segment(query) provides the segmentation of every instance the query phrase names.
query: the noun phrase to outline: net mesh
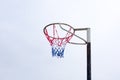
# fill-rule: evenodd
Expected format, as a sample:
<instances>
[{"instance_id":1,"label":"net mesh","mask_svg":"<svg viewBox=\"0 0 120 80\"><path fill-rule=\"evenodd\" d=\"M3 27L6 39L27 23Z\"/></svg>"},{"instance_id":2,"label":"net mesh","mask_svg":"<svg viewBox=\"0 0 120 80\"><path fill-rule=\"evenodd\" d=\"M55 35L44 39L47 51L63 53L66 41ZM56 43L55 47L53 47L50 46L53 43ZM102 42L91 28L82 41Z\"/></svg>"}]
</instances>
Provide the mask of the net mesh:
<instances>
[{"instance_id":1,"label":"net mesh","mask_svg":"<svg viewBox=\"0 0 120 80\"><path fill-rule=\"evenodd\" d=\"M45 33L46 37L50 43L50 44L52 47L52 55L53 57L56 56L61 58L64 57L64 53L65 47L67 43L72 37L73 35L67 32L63 38L60 38L58 34L58 32L55 25L53 25L53 37L52 37L48 35L48 31L49 30L45 29ZM69 29L70 32L72 30L70 26ZM56 38L56 36L57 36L57 37Z\"/></svg>"},{"instance_id":2,"label":"net mesh","mask_svg":"<svg viewBox=\"0 0 120 80\"><path fill-rule=\"evenodd\" d=\"M65 45L63 46L54 45L53 47L52 45L52 55L53 57L56 56L61 58L65 56L64 55Z\"/></svg>"}]
</instances>

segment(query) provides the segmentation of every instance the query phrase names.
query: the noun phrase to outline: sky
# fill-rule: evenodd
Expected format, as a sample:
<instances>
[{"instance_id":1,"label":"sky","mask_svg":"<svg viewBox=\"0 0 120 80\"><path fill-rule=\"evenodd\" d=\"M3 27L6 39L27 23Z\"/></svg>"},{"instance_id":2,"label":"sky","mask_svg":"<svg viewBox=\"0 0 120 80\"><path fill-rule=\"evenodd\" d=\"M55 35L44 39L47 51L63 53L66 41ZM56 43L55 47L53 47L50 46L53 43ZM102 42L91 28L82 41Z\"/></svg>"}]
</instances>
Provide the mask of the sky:
<instances>
[{"instance_id":1,"label":"sky","mask_svg":"<svg viewBox=\"0 0 120 80\"><path fill-rule=\"evenodd\" d=\"M71 25L75 28L87 27L91 28L91 43L92 51L91 55L92 67L92 80L120 80L120 76L119 75L120 71L119 66L120 68L120 62L119 64L120 58L120 50L119 48L120 44L119 39L120 41L119 33L120 35L120 9L119 0L1 0L0 3L0 80L86 80L86 46L79 45L75 45L67 44L65 48L64 57L63 59L52 57L51 47L45 36L43 32L43 28L48 24L56 22L62 22Z\"/></svg>"}]
</instances>

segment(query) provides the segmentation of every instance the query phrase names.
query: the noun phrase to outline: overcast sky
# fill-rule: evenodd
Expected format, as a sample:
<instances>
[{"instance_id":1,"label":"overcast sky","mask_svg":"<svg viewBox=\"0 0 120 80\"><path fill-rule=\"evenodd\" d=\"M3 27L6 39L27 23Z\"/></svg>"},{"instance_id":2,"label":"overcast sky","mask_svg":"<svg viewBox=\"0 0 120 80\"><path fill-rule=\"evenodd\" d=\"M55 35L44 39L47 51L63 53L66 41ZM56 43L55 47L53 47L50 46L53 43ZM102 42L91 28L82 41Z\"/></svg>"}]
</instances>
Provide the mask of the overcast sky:
<instances>
[{"instance_id":1,"label":"overcast sky","mask_svg":"<svg viewBox=\"0 0 120 80\"><path fill-rule=\"evenodd\" d=\"M86 46L74 45L67 44L65 50L65 54L64 58L60 59L56 58L52 58L51 53L51 48L49 43L43 33L43 29L47 24L55 22L61 22L69 24L76 28L85 27L90 27L91 29L92 56L92 80L120 80L120 75L119 77L120 69L120 40L120 4L120 0L1 0L0 3L0 80L86 80Z\"/></svg>"}]
</instances>

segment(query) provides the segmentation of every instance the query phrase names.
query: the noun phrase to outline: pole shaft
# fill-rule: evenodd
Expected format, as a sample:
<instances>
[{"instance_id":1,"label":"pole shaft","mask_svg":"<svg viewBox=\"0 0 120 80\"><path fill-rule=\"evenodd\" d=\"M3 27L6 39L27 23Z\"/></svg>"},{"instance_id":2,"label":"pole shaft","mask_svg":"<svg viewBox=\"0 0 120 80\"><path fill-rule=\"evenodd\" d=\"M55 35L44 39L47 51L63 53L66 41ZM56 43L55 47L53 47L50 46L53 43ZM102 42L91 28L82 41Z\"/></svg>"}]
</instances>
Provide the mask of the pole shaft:
<instances>
[{"instance_id":1,"label":"pole shaft","mask_svg":"<svg viewBox=\"0 0 120 80\"><path fill-rule=\"evenodd\" d=\"M87 80L91 80L91 43L89 41L87 44Z\"/></svg>"}]
</instances>

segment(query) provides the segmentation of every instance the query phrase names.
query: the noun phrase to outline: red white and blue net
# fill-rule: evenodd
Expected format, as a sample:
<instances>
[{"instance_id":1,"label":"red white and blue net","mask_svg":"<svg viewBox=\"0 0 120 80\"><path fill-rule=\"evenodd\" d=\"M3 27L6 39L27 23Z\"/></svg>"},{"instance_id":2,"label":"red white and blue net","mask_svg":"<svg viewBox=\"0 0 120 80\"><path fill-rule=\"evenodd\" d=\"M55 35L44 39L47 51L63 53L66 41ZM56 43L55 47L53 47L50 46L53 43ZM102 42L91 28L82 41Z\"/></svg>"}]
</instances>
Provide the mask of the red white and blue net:
<instances>
[{"instance_id":1,"label":"red white and blue net","mask_svg":"<svg viewBox=\"0 0 120 80\"><path fill-rule=\"evenodd\" d=\"M53 57L56 56L61 58L64 57L64 53L65 47L67 43L67 41L68 43L71 38L72 38L73 34L70 34L73 33L74 33L74 32L73 28L68 25L62 24L53 24L49 25L50 28L51 26L51 30L48 29L48 26L44 29L44 34L45 32L46 38L47 38L49 42L52 47L52 55ZM66 29L68 30L69 32L68 32L62 30L61 27L64 27L67 26ZM50 35L51 32L52 35ZM70 31L71 32L71 33L70 33L69 33Z\"/></svg>"}]
</instances>

